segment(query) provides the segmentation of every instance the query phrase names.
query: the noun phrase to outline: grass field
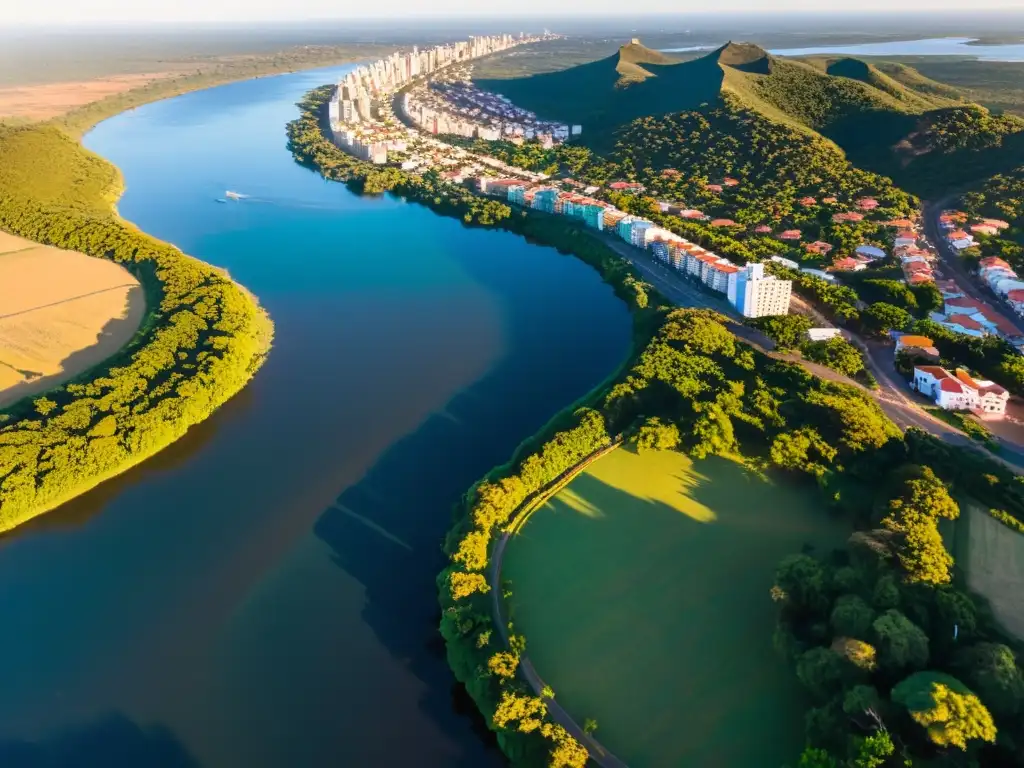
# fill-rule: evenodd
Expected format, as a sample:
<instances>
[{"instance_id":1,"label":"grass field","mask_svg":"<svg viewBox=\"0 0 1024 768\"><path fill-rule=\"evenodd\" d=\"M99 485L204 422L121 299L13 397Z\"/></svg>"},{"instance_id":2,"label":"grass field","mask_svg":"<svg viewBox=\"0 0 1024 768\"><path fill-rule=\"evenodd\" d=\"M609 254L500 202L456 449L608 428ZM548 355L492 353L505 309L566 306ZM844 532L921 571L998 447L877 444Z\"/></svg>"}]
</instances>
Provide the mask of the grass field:
<instances>
[{"instance_id":1,"label":"grass field","mask_svg":"<svg viewBox=\"0 0 1024 768\"><path fill-rule=\"evenodd\" d=\"M771 647L775 612L768 594L778 560L809 543L824 551L843 542L848 528L831 518L813 492L768 483L727 460L711 459L695 463L677 452L637 454L622 448L599 460L533 516L507 550L502 575L512 583L511 613L516 630L526 636L528 657L578 723L592 717L598 722L597 738L633 768L649 766L779 766L794 760L803 745L802 713L806 703L791 672Z\"/></svg>"},{"instance_id":2,"label":"grass field","mask_svg":"<svg viewBox=\"0 0 1024 768\"><path fill-rule=\"evenodd\" d=\"M72 252L43 246L0 232L0 406L52 387L103 361L130 340L142 321L145 311L143 292L137 280L118 264Z\"/></svg>"},{"instance_id":3,"label":"grass field","mask_svg":"<svg viewBox=\"0 0 1024 768\"><path fill-rule=\"evenodd\" d=\"M990 516L985 509L971 503L962 503L960 516L953 529L955 540L952 547L957 565L964 571L970 588L987 599L996 618L1005 630L1024 641L1024 536Z\"/></svg>"}]
</instances>

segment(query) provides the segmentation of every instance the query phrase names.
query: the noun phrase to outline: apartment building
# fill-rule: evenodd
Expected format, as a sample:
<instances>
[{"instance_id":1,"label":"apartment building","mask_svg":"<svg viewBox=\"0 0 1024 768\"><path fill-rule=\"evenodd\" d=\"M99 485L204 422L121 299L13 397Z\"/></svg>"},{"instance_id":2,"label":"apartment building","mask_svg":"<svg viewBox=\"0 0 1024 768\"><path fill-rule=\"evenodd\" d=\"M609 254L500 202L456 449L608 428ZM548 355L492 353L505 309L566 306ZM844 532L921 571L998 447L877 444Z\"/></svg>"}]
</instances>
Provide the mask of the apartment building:
<instances>
[{"instance_id":1,"label":"apartment building","mask_svg":"<svg viewBox=\"0 0 1024 768\"><path fill-rule=\"evenodd\" d=\"M765 316L788 314L792 289L792 281L782 280L764 273L764 263L751 263L729 275L727 293L728 300L743 316L753 318Z\"/></svg>"}]
</instances>

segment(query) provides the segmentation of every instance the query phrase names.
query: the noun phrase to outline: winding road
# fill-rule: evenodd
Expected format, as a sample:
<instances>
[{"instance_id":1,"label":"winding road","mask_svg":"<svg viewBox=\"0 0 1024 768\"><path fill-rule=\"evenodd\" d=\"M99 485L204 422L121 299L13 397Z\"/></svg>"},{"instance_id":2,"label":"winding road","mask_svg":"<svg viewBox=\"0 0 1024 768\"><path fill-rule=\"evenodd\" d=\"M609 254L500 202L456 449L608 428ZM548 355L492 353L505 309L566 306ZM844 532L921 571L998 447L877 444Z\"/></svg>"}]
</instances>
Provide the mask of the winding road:
<instances>
[{"instance_id":1,"label":"winding road","mask_svg":"<svg viewBox=\"0 0 1024 768\"><path fill-rule=\"evenodd\" d=\"M844 334L864 352L868 368L879 384L878 389L870 389L850 378L831 369L804 359L800 355L775 351L775 344L764 335L744 324L736 311L725 299L709 294L688 281L677 272L649 258L646 253L611 235L598 236L617 253L630 262L644 278L669 300L680 307L707 308L719 311L734 320L729 330L760 351L776 359L797 363L814 375L827 380L856 387L875 399L885 414L903 430L913 427L924 431L945 442L969 449L999 463L1017 473L1024 469L1024 456L1015 452L1009 454L1010 458L1001 457L986 451L967 435L922 409L913 399L908 386L894 368L892 348L877 342L866 341L852 334ZM820 313L799 297L794 296L794 305L803 312L820 318Z\"/></svg>"},{"instance_id":2,"label":"winding road","mask_svg":"<svg viewBox=\"0 0 1024 768\"><path fill-rule=\"evenodd\" d=\"M489 579L492 598L493 620L499 631L505 648L509 645L508 622L502 611L504 601L501 583L501 572L505 550L509 540L526 521L530 513L541 506L546 499L593 462L619 447L623 441L621 436L611 444L596 450L525 500L513 516L513 522L502 533L491 556ZM602 768L627 768L627 764L610 752L590 734L586 732L553 697L545 700L548 712L553 719L586 748L592 761ZM541 696L546 684L524 652L519 659L519 669L536 696Z\"/></svg>"}]
</instances>

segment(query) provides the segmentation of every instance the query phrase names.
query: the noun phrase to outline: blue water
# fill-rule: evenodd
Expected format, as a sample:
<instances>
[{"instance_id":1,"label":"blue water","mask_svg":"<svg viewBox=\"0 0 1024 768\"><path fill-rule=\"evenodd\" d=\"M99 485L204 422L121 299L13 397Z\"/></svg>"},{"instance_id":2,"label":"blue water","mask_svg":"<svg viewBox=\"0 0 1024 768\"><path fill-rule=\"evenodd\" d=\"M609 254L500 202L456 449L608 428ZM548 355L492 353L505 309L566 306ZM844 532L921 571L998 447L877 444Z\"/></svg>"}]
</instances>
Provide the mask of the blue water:
<instances>
[{"instance_id":1,"label":"blue water","mask_svg":"<svg viewBox=\"0 0 1024 768\"><path fill-rule=\"evenodd\" d=\"M827 46L771 50L773 54L788 56L800 56L814 54L828 54L858 56L964 56L985 61L1001 61L1005 62L1024 61L1024 43L999 45L967 45L974 38L935 38L917 40L837 46Z\"/></svg>"},{"instance_id":2,"label":"blue water","mask_svg":"<svg viewBox=\"0 0 1024 768\"><path fill-rule=\"evenodd\" d=\"M828 55L871 56L952 56L970 57L978 60L1011 62L1024 61L1024 43L997 45L967 45L973 38L934 38L927 39L832 46L825 45L814 47L774 49L769 53L784 56L802 56L815 54ZM675 48L660 49L665 52L672 53L712 51L717 46L688 46Z\"/></svg>"},{"instance_id":3,"label":"blue water","mask_svg":"<svg viewBox=\"0 0 1024 768\"><path fill-rule=\"evenodd\" d=\"M118 207L123 216L196 256L225 268L258 296L277 324L274 349L254 381L217 414L163 454L0 541L0 650L6 660L0 682L0 765L146 766L483 766L499 762L454 690L438 635L434 577L443 563L439 546L460 493L556 412L608 375L628 354L629 314L595 272L578 261L504 233L469 229L415 205L388 198L364 199L292 163L283 128L305 90L336 78L343 68L268 78L220 87L153 104L108 120L87 136L86 145L122 168L127 190ZM228 188L252 196L238 202L216 203Z\"/></svg>"}]
</instances>

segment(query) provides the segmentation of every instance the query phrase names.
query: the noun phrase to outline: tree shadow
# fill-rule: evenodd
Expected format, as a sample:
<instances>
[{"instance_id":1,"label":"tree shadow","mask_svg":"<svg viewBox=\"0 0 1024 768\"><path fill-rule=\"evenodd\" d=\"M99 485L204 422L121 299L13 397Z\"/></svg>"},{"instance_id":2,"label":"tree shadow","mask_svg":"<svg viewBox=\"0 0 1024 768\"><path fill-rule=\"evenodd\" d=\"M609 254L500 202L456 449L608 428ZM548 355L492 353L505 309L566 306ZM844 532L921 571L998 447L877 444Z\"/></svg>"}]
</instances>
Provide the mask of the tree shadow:
<instances>
[{"instance_id":1,"label":"tree shadow","mask_svg":"<svg viewBox=\"0 0 1024 768\"><path fill-rule=\"evenodd\" d=\"M672 480L694 508L682 509L665 501L666 493L647 493L642 482L627 490L586 472L567 486L586 506L578 509L557 497L537 512L509 545L502 577L511 581L514 623L527 639L527 651L535 667L574 718L594 717L602 726L597 736L610 751L630 763L669 765L779 765L792 758L802 745L802 694L771 644L775 610L768 595L777 561L807 545L819 549L841 544L846 533L809 488L805 494L721 458L698 461L692 472L673 472Z\"/></svg>"},{"instance_id":2,"label":"tree shadow","mask_svg":"<svg viewBox=\"0 0 1024 768\"><path fill-rule=\"evenodd\" d=\"M87 725L75 726L38 741L0 740L0 764L6 768L199 768L199 764L172 733L162 725L143 726L133 722L120 713L111 713Z\"/></svg>"},{"instance_id":3,"label":"tree shadow","mask_svg":"<svg viewBox=\"0 0 1024 768\"><path fill-rule=\"evenodd\" d=\"M174 471L188 462L210 442L225 421L242 418L254 407L255 397L251 388L247 386L229 400L208 418L190 428L182 437L148 459L50 511L29 520L8 531L0 533L0 544L9 539L55 530L71 530L86 524L128 489L144 482L152 477Z\"/></svg>"},{"instance_id":4,"label":"tree shadow","mask_svg":"<svg viewBox=\"0 0 1024 768\"><path fill-rule=\"evenodd\" d=\"M444 765L474 767L501 762L493 737L445 663L445 646L438 632L439 610L435 578L446 562L440 546L453 520L453 509L470 486L492 468L508 460L519 443L538 430L552 416L610 374L626 355L630 338L629 316L619 302L609 303L610 312L579 312L572 300L613 301L610 289L585 265L555 253L513 251L523 257L514 271L495 258L480 258L509 234L476 230L471 238L456 236L458 265L478 284L497 295L504 304L504 355L485 375L456 394L412 432L389 447L358 482L343 490L314 526L315 534L331 548L334 562L365 587L366 600L361 617L388 651L424 683L419 708L464 749ZM490 748L485 752L466 742L466 711ZM547 268L553 284L538 281L531 267L531 259L554 259ZM575 292L560 283L580 278L572 270L590 271L590 281ZM621 325L616 325L615 312L621 313Z\"/></svg>"}]
</instances>

